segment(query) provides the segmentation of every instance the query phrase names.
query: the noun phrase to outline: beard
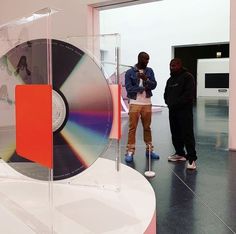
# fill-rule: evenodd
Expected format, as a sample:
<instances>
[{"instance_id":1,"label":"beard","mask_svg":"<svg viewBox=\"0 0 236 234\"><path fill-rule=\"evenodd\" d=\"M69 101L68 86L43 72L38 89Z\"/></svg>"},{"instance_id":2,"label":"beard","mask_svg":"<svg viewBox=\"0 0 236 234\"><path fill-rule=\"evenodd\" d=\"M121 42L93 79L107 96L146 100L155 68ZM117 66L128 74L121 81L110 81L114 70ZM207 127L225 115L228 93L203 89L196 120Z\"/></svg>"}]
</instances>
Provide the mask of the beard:
<instances>
[{"instance_id":1,"label":"beard","mask_svg":"<svg viewBox=\"0 0 236 234\"><path fill-rule=\"evenodd\" d=\"M137 64L139 69L144 69L142 70L146 69L147 65L146 63L139 63Z\"/></svg>"},{"instance_id":2,"label":"beard","mask_svg":"<svg viewBox=\"0 0 236 234\"><path fill-rule=\"evenodd\" d=\"M171 76L175 76L181 73L183 69L179 69L181 70L177 70L175 71L171 70L170 73Z\"/></svg>"},{"instance_id":3,"label":"beard","mask_svg":"<svg viewBox=\"0 0 236 234\"><path fill-rule=\"evenodd\" d=\"M170 71L170 75L173 76L177 75L178 73L175 71Z\"/></svg>"}]
</instances>

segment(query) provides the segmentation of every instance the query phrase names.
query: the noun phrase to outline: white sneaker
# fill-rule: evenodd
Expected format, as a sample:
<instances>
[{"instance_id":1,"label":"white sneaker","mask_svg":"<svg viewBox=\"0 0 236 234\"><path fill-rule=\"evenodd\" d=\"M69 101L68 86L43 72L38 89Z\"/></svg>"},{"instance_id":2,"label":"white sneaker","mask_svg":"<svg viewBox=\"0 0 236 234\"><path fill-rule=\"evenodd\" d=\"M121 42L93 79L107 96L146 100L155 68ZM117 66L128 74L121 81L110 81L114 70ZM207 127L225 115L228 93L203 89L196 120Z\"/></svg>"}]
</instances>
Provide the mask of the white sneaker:
<instances>
[{"instance_id":1,"label":"white sneaker","mask_svg":"<svg viewBox=\"0 0 236 234\"><path fill-rule=\"evenodd\" d=\"M187 165L187 169L194 170L197 168L195 161L193 161L191 165L188 161Z\"/></svg>"},{"instance_id":2,"label":"white sneaker","mask_svg":"<svg viewBox=\"0 0 236 234\"><path fill-rule=\"evenodd\" d=\"M168 157L168 161L176 162L177 161L186 161L186 158L177 154L173 154L175 155L172 155Z\"/></svg>"}]
</instances>

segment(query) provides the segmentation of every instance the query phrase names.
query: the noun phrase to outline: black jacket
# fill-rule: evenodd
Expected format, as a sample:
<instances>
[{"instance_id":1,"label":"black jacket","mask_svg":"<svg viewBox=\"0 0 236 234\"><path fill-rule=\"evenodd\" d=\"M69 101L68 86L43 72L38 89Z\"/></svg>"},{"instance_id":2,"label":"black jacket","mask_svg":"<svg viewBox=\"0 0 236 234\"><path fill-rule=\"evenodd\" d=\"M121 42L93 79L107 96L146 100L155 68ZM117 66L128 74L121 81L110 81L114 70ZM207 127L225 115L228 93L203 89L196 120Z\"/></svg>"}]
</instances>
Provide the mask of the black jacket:
<instances>
[{"instance_id":1,"label":"black jacket","mask_svg":"<svg viewBox=\"0 0 236 234\"><path fill-rule=\"evenodd\" d=\"M195 93L195 83L193 75L185 70L187 69L181 69L183 70L179 73L175 75L171 75L171 76L167 81L164 94L164 98L165 102L169 108L170 109L183 109L185 108L192 107L194 99Z\"/></svg>"}]
</instances>

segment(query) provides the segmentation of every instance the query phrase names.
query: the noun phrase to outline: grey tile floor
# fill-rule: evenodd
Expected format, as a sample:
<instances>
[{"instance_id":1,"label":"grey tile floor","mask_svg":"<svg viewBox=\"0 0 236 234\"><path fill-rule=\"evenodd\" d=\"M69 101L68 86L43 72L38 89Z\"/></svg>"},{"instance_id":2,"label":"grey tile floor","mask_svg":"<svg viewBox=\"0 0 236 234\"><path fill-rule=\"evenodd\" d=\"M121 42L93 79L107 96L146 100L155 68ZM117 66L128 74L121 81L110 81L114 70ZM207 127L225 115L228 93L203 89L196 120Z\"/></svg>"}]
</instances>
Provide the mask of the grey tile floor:
<instances>
[{"instance_id":1,"label":"grey tile floor","mask_svg":"<svg viewBox=\"0 0 236 234\"><path fill-rule=\"evenodd\" d=\"M198 154L197 167L197 171L186 171L184 162L175 163L167 161L167 157L174 152L171 142L168 119L168 109L165 108L160 112L153 113L152 128L155 149L160 155L160 160L152 162L152 170L156 172L155 178L148 179L152 186L156 194L157 212L157 234L221 234L236 233L236 152L232 152L228 151L228 100L224 99L211 99L199 98L194 109L195 134L196 140L196 147ZM142 138L142 128L140 123L137 132L137 148L134 163L128 165L143 174L148 168L148 162L144 154L145 150ZM124 157L128 126L128 118L122 118L121 156L124 164Z\"/></svg>"}]
</instances>

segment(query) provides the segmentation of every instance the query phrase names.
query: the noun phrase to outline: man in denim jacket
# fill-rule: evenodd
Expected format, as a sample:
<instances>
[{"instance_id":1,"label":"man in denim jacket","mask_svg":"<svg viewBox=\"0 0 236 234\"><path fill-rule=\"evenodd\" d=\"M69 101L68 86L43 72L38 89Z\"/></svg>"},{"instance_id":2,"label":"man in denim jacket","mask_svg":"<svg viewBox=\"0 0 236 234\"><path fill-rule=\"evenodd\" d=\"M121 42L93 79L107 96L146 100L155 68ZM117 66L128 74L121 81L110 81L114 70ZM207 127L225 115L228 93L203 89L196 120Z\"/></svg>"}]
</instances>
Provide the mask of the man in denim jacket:
<instances>
[{"instance_id":1,"label":"man in denim jacket","mask_svg":"<svg viewBox=\"0 0 236 234\"><path fill-rule=\"evenodd\" d=\"M128 70L125 75L125 85L127 93L127 97L129 98L129 123L128 140L126 149L127 151L125 155L125 161L129 163L133 162L133 158L135 150L136 131L139 119L140 117L142 122L143 130L143 138L146 145L146 156L148 157L150 152L152 159L159 159L159 155L155 154L153 150L151 128L152 107L151 100L152 92L156 87L157 84L155 78L153 70L149 67L147 67L149 60L149 55L145 52L140 52L138 56L138 63L133 67Z\"/></svg>"}]
</instances>

